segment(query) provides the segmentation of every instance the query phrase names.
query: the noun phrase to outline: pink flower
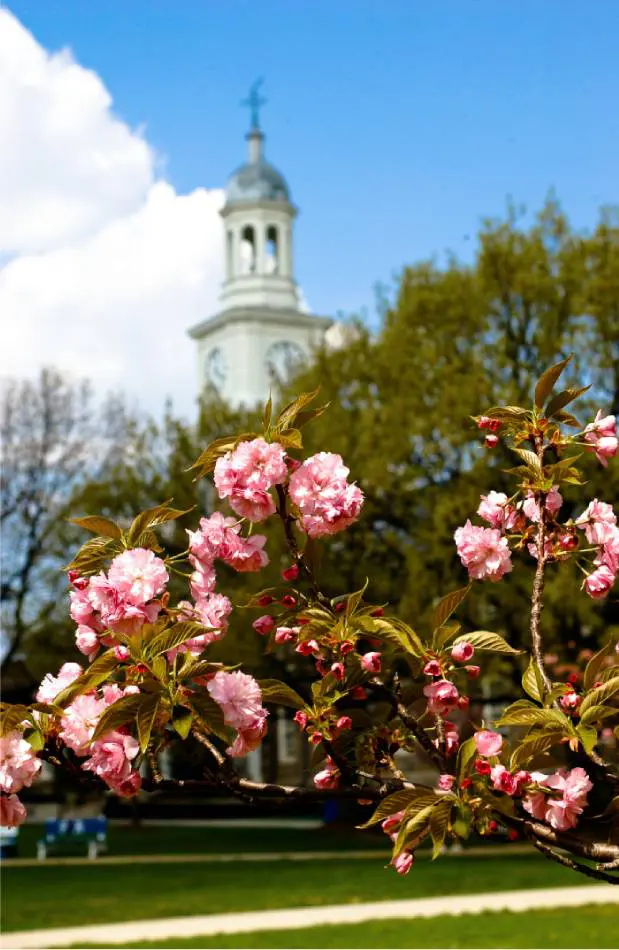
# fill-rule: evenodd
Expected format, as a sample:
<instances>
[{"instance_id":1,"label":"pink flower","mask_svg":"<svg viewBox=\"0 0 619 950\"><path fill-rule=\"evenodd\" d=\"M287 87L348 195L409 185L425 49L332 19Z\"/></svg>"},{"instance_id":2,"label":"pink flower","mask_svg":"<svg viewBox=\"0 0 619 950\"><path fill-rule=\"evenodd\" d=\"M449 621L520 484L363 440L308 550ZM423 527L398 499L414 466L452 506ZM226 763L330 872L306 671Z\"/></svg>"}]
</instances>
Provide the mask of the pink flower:
<instances>
[{"instance_id":1,"label":"pink flower","mask_svg":"<svg viewBox=\"0 0 619 950\"><path fill-rule=\"evenodd\" d=\"M262 694L258 683L253 677L238 670L233 672L218 671L207 685L207 689L211 696L221 707L224 714L224 719L227 724L240 731L251 730L261 726L268 713L262 707Z\"/></svg>"},{"instance_id":2,"label":"pink flower","mask_svg":"<svg viewBox=\"0 0 619 950\"><path fill-rule=\"evenodd\" d=\"M227 630L227 619L232 611L232 604L227 596L217 593L213 593L204 598L200 598L196 603L196 609L201 623L212 629L205 635L205 645L223 636Z\"/></svg>"},{"instance_id":3,"label":"pink flower","mask_svg":"<svg viewBox=\"0 0 619 950\"><path fill-rule=\"evenodd\" d=\"M548 796L542 791L533 792L523 800L523 806L534 818L548 822L554 829L564 831L576 826L580 815L586 806L588 793L594 787L583 768L578 767L569 771L562 769L550 776L546 776L542 773L533 773L531 777L540 787L549 791Z\"/></svg>"},{"instance_id":4,"label":"pink flower","mask_svg":"<svg viewBox=\"0 0 619 950\"><path fill-rule=\"evenodd\" d=\"M617 524L617 518L612 506L595 498L589 504L583 513L576 519L575 524L584 530L588 541L592 544L603 544L613 534Z\"/></svg>"},{"instance_id":5,"label":"pink flower","mask_svg":"<svg viewBox=\"0 0 619 950\"><path fill-rule=\"evenodd\" d=\"M87 754L89 745L100 717L106 706L105 700L92 692L79 695L66 709L61 721L60 737L68 747L79 755Z\"/></svg>"},{"instance_id":6,"label":"pink flower","mask_svg":"<svg viewBox=\"0 0 619 950\"><path fill-rule=\"evenodd\" d=\"M491 730L481 730L475 733L474 739L477 750L483 756L495 756L499 754L502 748L503 742L502 736L498 733Z\"/></svg>"},{"instance_id":7,"label":"pink flower","mask_svg":"<svg viewBox=\"0 0 619 950\"><path fill-rule=\"evenodd\" d=\"M131 761L137 756L139 749L139 744L133 736L117 731L113 731L92 743L90 758L81 766L84 770L92 772L101 778L111 789L124 796L128 796L137 792L138 788L134 787L135 780L132 781Z\"/></svg>"},{"instance_id":8,"label":"pink flower","mask_svg":"<svg viewBox=\"0 0 619 950\"><path fill-rule=\"evenodd\" d=\"M445 752L447 756L450 756L456 752L459 746L460 740L458 729L456 725L449 720L445 720L443 724L445 744ZM458 706L460 705L461 697L458 701ZM438 746L438 740L434 743Z\"/></svg>"},{"instance_id":9,"label":"pink flower","mask_svg":"<svg viewBox=\"0 0 619 950\"><path fill-rule=\"evenodd\" d=\"M240 730L237 735L232 745L226 751L228 755L235 757L242 757L253 751L259 747L267 731L266 720L267 711L263 710L264 716L263 720L256 720L256 725L251 728Z\"/></svg>"},{"instance_id":10,"label":"pink flower","mask_svg":"<svg viewBox=\"0 0 619 950\"><path fill-rule=\"evenodd\" d=\"M306 713L302 710L298 710L293 717L295 722L298 724L301 730L305 730L308 722L308 717Z\"/></svg>"},{"instance_id":11,"label":"pink flower","mask_svg":"<svg viewBox=\"0 0 619 950\"><path fill-rule=\"evenodd\" d=\"M405 813L405 810L401 810L385 818L381 824L381 828L385 834L391 834L394 830L398 828Z\"/></svg>"},{"instance_id":12,"label":"pink flower","mask_svg":"<svg viewBox=\"0 0 619 950\"><path fill-rule=\"evenodd\" d=\"M298 507L300 514L300 525L310 537L315 538L336 533L346 528L358 518L363 501L363 494L357 486L346 481L350 471L343 463L341 456L333 453L320 452L306 460L290 477L289 494L292 501Z\"/></svg>"},{"instance_id":13,"label":"pink flower","mask_svg":"<svg viewBox=\"0 0 619 950\"><path fill-rule=\"evenodd\" d=\"M220 499L228 498L231 507L239 515L253 522L261 521L275 512L275 503L269 491L272 487L285 481L288 475L284 449L277 443L268 444L261 437L250 441L242 442L232 451L217 460L214 472L214 480Z\"/></svg>"},{"instance_id":14,"label":"pink flower","mask_svg":"<svg viewBox=\"0 0 619 950\"><path fill-rule=\"evenodd\" d=\"M425 663L423 667L423 671L426 675L433 676L440 676L442 672L440 662L436 659L430 659Z\"/></svg>"},{"instance_id":15,"label":"pink flower","mask_svg":"<svg viewBox=\"0 0 619 950\"><path fill-rule=\"evenodd\" d=\"M261 635L266 635L270 633L275 626L275 619L270 615L262 615L253 621L252 625L255 631Z\"/></svg>"},{"instance_id":16,"label":"pink flower","mask_svg":"<svg viewBox=\"0 0 619 950\"><path fill-rule=\"evenodd\" d=\"M278 627L276 630L274 639L277 644L281 644L295 640L299 632L300 628L296 627L287 627Z\"/></svg>"},{"instance_id":17,"label":"pink flower","mask_svg":"<svg viewBox=\"0 0 619 950\"><path fill-rule=\"evenodd\" d=\"M215 570L209 565L201 562L191 555L189 558L195 569L190 578L190 586L192 597L197 601L208 597L215 589L216 579Z\"/></svg>"},{"instance_id":18,"label":"pink flower","mask_svg":"<svg viewBox=\"0 0 619 950\"><path fill-rule=\"evenodd\" d=\"M474 648L472 644L466 641L462 641L453 645L451 652L451 657L457 662L466 662L472 658L474 654Z\"/></svg>"},{"instance_id":19,"label":"pink flower","mask_svg":"<svg viewBox=\"0 0 619 950\"><path fill-rule=\"evenodd\" d=\"M512 796L516 793L518 787L518 783L514 776L508 771L504 765L499 764L492 768L490 774L493 786L497 790L506 794Z\"/></svg>"},{"instance_id":20,"label":"pink flower","mask_svg":"<svg viewBox=\"0 0 619 950\"><path fill-rule=\"evenodd\" d=\"M586 577L583 585L585 590L592 599L600 599L605 597L614 585L615 579L615 573L607 566L603 564Z\"/></svg>"},{"instance_id":21,"label":"pink flower","mask_svg":"<svg viewBox=\"0 0 619 950\"><path fill-rule=\"evenodd\" d=\"M36 756L29 742L24 739L21 732L13 730L0 737L0 791L11 794L31 785L34 778L41 767L41 762Z\"/></svg>"},{"instance_id":22,"label":"pink flower","mask_svg":"<svg viewBox=\"0 0 619 950\"><path fill-rule=\"evenodd\" d=\"M70 599L70 617L78 624L88 624L94 617L94 612L87 589L82 589L78 590L72 590L69 595Z\"/></svg>"},{"instance_id":23,"label":"pink flower","mask_svg":"<svg viewBox=\"0 0 619 950\"><path fill-rule=\"evenodd\" d=\"M454 684L447 680L441 679L428 684L423 688L423 692L427 699L428 710L435 715L443 716L450 712L457 704L459 696L458 691Z\"/></svg>"},{"instance_id":24,"label":"pink flower","mask_svg":"<svg viewBox=\"0 0 619 950\"><path fill-rule=\"evenodd\" d=\"M327 758L325 769L315 774L313 780L315 786L320 789L334 789L338 787L340 780L340 774L339 770L331 758Z\"/></svg>"},{"instance_id":25,"label":"pink flower","mask_svg":"<svg viewBox=\"0 0 619 950\"><path fill-rule=\"evenodd\" d=\"M380 672L382 666L381 653L376 651L371 651L361 656L361 665L364 670L369 673L376 674Z\"/></svg>"},{"instance_id":26,"label":"pink flower","mask_svg":"<svg viewBox=\"0 0 619 950\"><path fill-rule=\"evenodd\" d=\"M194 532L188 531L190 553L205 566L211 565L215 559L220 559L239 572L251 572L259 570L268 564L268 556L263 550L266 540L265 536L255 535L245 538L240 535L241 526L237 519L224 517L220 512L215 512L208 518L201 518L199 531Z\"/></svg>"},{"instance_id":27,"label":"pink flower","mask_svg":"<svg viewBox=\"0 0 619 950\"><path fill-rule=\"evenodd\" d=\"M486 416L481 416L477 418L478 428L483 429L489 430L493 432L498 431L501 425L501 420Z\"/></svg>"},{"instance_id":28,"label":"pink flower","mask_svg":"<svg viewBox=\"0 0 619 950\"><path fill-rule=\"evenodd\" d=\"M414 862L414 856L409 850L403 850L392 863L397 873L401 875L405 875L408 874Z\"/></svg>"},{"instance_id":29,"label":"pink flower","mask_svg":"<svg viewBox=\"0 0 619 950\"><path fill-rule=\"evenodd\" d=\"M505 522L509 513L516 511L512 507L508 505L508 498L506 494L501 492L491 491L486 495L482 495L480 504L477 510L477 514L493 528L501 530L505 529Z\"/></svg>"},{"instance_id":30,"label":"pink flower","mask_svg":"<svg viewBox=\"0 0 619 950\"><path fill-rule=\"evenodd\" d=\"M545 502L545 510L553 517L560 509L563 503L562 496L558 490L558 486L553 486L547 494ZM522 509L527 518L531 521L535 523L539 522L540 513L538 504L532 491L529 491L526 498L522 504Z\"/></svg>"},{"instance_id":31,"label":"pink flower","mask_svg":"<svg viewBox=\"0 0 619 950\"><path fill-rule=\"evenodd\" d=\"M609 568L613 574L619 573L619 528L615 527L600 548L598 554L594 560L594 563L599 566L603 565Z\"/></svg>"},{"instance_id":32,"label":"pink flower","mask_svg":"<svg viewBox=\"0 0 619 950\"><path fill-rule=\"evenodd\" d=\"M90 627L86 625L79 625L76 632L76 645L79 651L89 658L94 658L99 649L99 638L97 633Z\"/></svg>"},{"instance_id":33,"label":"pink flower","mask_svg":"<svg viewBox=\"0 0 619 950\"><path fill-rule=\"evenodd\" d=\"M568 712L576 711L582 702L582 697L572 690L559 698L559 703L564 710Z\"/></svg>"},{"instance_id":34,"label":"pink flower","mask_svg":"<svg viewBox=\"0 0 619 950\"><path fill-rule=\"evenodd\" d=\"M497 529L473 526L468 519L466 524L455 531L455 539L458 553L463 564L468 570L470 577L476 579L487 579L493 582L497 582L512 569L511 557L507 539L503 538Z\"/></svg>"},{"instance_id":35,"label":"pink flower","mask_svg":"<svg viewBox=\"0 0 619 950\"><path fill-rule=\"evenodd\" d=\"M306 656L313 655L317 655L320 649L316 639L310 639L309 641L305 641L300 643L295 647L295 651L301 655Z\"/></svg>"},{"instance_id":36,"label":"pink flower","mask_svg":"<svg viewBox=\"0 0 619 950\"><path fill-rule=\"evenodd\" d=\"M167 583L169 576L163 561L150 550L143 548L136 548L126 551L114 558L108 573L108 578L111 584L123 595L129 603L140 606L145 604L163 591Z\"/></svg>"},{"instance_id":37,"label":"pink flower","mask_svg":"<svg viewBox=\"0 0 619 950\"><path fill-rule=\"evenodd\" d=\"M36 701L42 703L52 703L58 694L78 678L83 671L81 665L77 663L64 663L60 669L56 677L49 673L44 677L40 685L36 694Z\"/></svg>"},{"instance_id":38,"label":"pink flower","mask_svg":"<svg viewBox=\"0 0 619 950\"><path fill-rule=\"evenodd\" d=\"M443 791L450 791L455 783L455 775L445 773L440 775L438 783L438 788Z\"/></svg>"},{"instance_id":39,"label":"pink flower","mask_svg":"<svg viewBox=\"0 0 619 950\"><path fill-rule=\"evenodd\" d=\"M25 821L27 814L25 807L15 794L9 795L0 795L0 827L14 828L20 825Z\"/></svg>"},{"instance_id":40,"label":"pink flower","mask_svg":"<svg viewBox=\"0 0 619 950\"><path fill-rule=\"evenodd\" d=\"M619 442L617 438L616 419L613 414L602 418L602 411L599 409L593 423L588 424L585 428L584 441L589 444L589 450L594 451L601 464L606 467L609 459L616 455L619 447Z\"/></svg>"}]
</instances>

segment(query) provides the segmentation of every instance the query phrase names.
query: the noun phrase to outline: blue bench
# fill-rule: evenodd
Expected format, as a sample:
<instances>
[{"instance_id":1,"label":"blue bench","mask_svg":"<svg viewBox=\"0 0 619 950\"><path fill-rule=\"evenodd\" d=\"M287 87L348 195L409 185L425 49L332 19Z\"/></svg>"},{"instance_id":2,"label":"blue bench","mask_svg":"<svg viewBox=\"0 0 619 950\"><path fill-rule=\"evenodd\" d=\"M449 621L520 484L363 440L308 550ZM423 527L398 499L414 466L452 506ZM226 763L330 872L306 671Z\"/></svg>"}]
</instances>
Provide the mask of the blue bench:
<instances>
[{"instance_id":1,"label":"blue bench","mask_svg":"<svg viewBox=\"0 0 619 950\"><path fill-rule=\"evenodd\" d=\"M51 853L73 853L85 844L88 858L95 860L99 853L107 848L107 829L108 823L105 817L78 819L48 819L45 823L45 836L37 842L37 858L44 861Z\"/></svg>"}]
</instances>

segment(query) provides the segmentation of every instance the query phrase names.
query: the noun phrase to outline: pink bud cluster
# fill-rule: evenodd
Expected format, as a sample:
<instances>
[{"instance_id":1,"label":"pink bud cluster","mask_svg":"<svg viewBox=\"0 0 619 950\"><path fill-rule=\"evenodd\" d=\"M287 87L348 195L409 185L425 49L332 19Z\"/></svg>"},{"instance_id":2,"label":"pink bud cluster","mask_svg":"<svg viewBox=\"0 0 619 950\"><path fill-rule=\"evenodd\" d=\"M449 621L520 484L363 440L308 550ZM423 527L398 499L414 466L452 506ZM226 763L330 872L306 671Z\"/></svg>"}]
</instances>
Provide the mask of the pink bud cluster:
<instances>
[{"instance_id":1,"label":"pink bud cluster","mask_svg":"<svg viewBox=\"0 0 619 950\"><path fill-rule=\"evenodd\" d=\"M331 758L327 757L324 769L315 774L313 780L315 787L322 789L334 789L338 787L340 782L340 773L338 768Z\"/></svg>"},{"instance_id":2,"label":"pink bud cluster","mask_svg":"<svg viewBox=\"0 0 619 950\"><path fill-rule=\"evenodd\" d=\"M138 632L145 622L154 623L163 607L160 599L168 580L168 574L164 562L150 550L142 547L125 551L113 559L107 575L103 572L88 578L83 578L71 571L70 579L73 585L70 595L70 615L77 625L76 642L78 649L91 660L95 657L101 644L110 645L115 642L109 631L132 635Z\"/></svg>"},{"instance_id":3,"label":"pink bud cluster","mask_svg":"<svg viewBox=\"0 0 619 950\"><path fill-rule=\"evenodd\" d=\"M207 684L207 690L222 709L225 723L238 731L233 744L226 750L229 756L242 757L259 746L266 732L266 720L269 712L262 707L262 694L258 682L251 676L240 671L229 672L219 671Z\"/></svg>"}]
</instances>

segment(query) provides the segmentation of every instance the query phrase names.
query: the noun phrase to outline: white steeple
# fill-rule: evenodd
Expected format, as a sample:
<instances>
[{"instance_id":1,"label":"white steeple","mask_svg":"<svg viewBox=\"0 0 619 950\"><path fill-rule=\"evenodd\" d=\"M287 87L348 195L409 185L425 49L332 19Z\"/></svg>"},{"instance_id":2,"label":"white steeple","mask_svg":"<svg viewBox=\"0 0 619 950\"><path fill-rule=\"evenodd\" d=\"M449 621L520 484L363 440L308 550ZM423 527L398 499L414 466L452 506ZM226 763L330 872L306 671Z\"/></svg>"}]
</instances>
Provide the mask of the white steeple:
<instances>
[{"instance_id":1,"label":"white steeple","mask_svg":"<svg viewBox=\"0 0 619 950\"><path fill-rule=\"evenodd\" d=\"M274 383L286 377L300 361L307 361L332 322L330 318L315 316L301 310L299 293L294 278L293 255L293 225L297 210L292 203L286 179L263 157L264 136L259 124L259 108L263 103L255 83L246 104L251 108L251 126L246 136L249 151L248 162L240 166L229 179L222 211L225 247L225 276L220 297L220 313L188 330L197 345L199 389L213 385L231 405L251 405L265 400Z\"/></svg>"}]
</instances>

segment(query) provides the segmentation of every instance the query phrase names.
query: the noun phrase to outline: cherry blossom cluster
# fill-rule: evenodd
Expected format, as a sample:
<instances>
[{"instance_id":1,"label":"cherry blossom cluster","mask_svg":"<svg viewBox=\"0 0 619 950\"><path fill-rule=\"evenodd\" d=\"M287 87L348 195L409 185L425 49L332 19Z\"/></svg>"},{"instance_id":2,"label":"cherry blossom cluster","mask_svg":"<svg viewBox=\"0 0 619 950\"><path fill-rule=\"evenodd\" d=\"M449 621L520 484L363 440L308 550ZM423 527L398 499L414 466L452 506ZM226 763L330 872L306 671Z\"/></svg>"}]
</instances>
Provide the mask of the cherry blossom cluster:
<instances>
[{"instance_id":1,"label":"cherry blossom cluster","mask_svg":"<svg viewBox=\"0 0 619 950\"><path fill-rule=\"evenodd\" d=\"M592 560L595 569L587 573L582 587L594 599L604 598L613 586L619 572L619 530L615 513L609 504L594 499L578 519L563 524L556 520L564 501L557 485L546 492L537 494L543 497L543 512L535 492L529 489L519 501L517 495L511 498L502 492L492 491L482 496L477 511L478 516L489 524L489 528L473 525L469 519L454 534L457 552L471 579L498 582L512 570L512 549L525 547L533 558L538 558L535 526L543 519L545 527L543 560L563 560L580 550L581 544L576 528L582 529L595 554ZM605 466L617 453L616 421L614 416L603 417L599 411L594 422L586 426L583 437L585 446L592 451ZM478 421L479 428L490 428L491 418L481 416Z\"/></svg>"},{"instance_id":2,"label":"cherry blossom cluster","mask_svg":"<svg viewBox=\"0 0 619 950\"><path fill-rule=\"evenodd\" d=\"M158 617L163 605L162 596L169 577L165 563L150 550L143 548L135 548L123 552L114 558L107 574L103 571L87 578L74 571L70 572L69 579L73 587L70 593L70 615L77 625L76 644L79 650L90 659L94 658L102 645L109 646L115 642L109 631L132 635L137 633L145 623L153 623Z\"/></svg>"},{"instance_id":3,"label":"cherry blossom cluster","mask_svg":"<svg viewBox=\"0 0 619 950\"><path fill-rule=\"evenodd\" d=\"M242 757L259 746L266 732L266 720L269 712L262 706L262 694L258 683L253 677L240 671L227 672L220 671L207 681L207 689L212 698L218 703L222 710L226 724L237 730L237 736L226 752L231 756Z\"/></svg>"}]
</instances>

